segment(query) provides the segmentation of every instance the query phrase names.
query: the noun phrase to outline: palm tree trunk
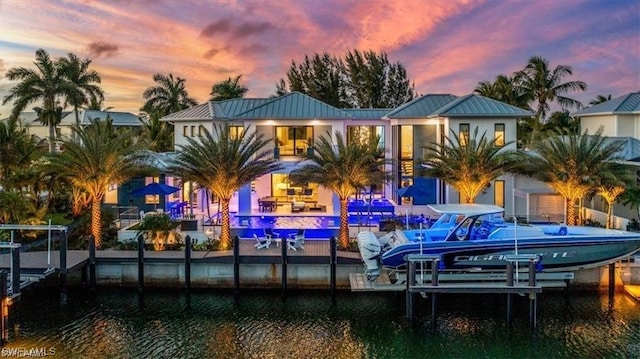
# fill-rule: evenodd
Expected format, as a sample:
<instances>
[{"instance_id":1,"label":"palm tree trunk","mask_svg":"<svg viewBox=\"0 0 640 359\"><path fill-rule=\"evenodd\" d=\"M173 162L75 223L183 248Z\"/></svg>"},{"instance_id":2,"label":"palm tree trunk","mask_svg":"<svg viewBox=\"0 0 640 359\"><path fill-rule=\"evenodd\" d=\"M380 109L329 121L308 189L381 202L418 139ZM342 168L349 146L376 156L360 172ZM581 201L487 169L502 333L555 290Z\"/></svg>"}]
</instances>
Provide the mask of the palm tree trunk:
<instances>
[{"instance_id":1,"label":"palm tree trunk","mask_svg":"<svg viewBox=\"0 0 640 359\"><path fill-rule=\"evenodd\" d=\"M576 223L575 199L567 199L566 204L567 202L567 224L570 225L575 225Z\"/></svg>"},{"instance_id":2,"label":"palm tree trunk","mask_svg":"<svg viewBox=\"0 0 640 359\"><path fill-rule=\"evenodd\" d=\"M229 203L229 199L223 198L219 198L222 206L222 222L221 226L220 247L221 250L225 250L230 248L230 222Z\"/></svg>"},{"instance_id":3,"label":"palm tree trunk","mask_svg":"<svg viewBox=\"0 0 640 359\"><path fill-rule=\"evenodd\" d=\"M55 125L51 119L48 125L49 129L49 153L53 153L55 150Z\"/></svg>"},{"instance_id":4,"label":"palm tree trunk","mask_svg":"<svg viewBox=\"0 0 640 359\"><path fill-rule=\"evenodd\" d=\"M349 244L349 238L348 215L348 202L347 198L340 198L340 220L339 239L340 247L344 249L348 248Z\"/></svg>"},{"instance_id":5,"label":"palm tree trunk","mask_svg":"<svg viewBox=\"0 0 640 359\"><path fill-rule=\"evenodd\" d=\"M74 105L75 121L77 128L80 128L80 121L78 111L78 106L76 105ZM75 139L77 136L78 135L74 132L76 131L72 131L72 139L76 140Z\"/></svg>"},{"instance_id":6,"label":"palm tree trunk","mask_svg":"<svg viewBox=\"0 0 640 359\"><path fill-rule=\"evenodd\" d=\"M94 240L95 246L97 249L100 248L102 239L101 238L101 204L102 200L95 197L92 203L91 230Z\"/></svg>"},{"instance_id":7,"label":"palm tree trunk","mask_svg":"<svg viewBox=\"0 0 640 359\"><path fill-rule=\"evenodd\" d=\"M612 202L607 201L608 206L607 213L607 218L606 227L607 229L611 229L613 227L612 208Z\"/></svg>"}]
</instances>

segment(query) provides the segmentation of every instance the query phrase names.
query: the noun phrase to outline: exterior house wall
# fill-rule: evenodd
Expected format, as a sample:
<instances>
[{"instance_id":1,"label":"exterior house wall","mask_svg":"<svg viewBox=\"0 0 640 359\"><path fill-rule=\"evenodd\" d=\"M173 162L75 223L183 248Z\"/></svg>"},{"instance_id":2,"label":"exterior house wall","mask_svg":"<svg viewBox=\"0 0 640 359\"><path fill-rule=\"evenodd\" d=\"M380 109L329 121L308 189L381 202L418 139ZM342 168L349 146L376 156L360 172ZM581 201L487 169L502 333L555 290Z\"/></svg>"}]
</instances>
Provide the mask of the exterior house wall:
<instances>
[{"instance_id":1,"label":"exterior house wall","mask_svg":"<svg viewBox=\"0 0 640 359\"><path fill-rule=\"evenodd\" d=\"M615 117L618 124L618 130L617 136L624 137L632 136L630 137L640 138L640 115L619 115Z\"/></svg>"},{"instance_id":2,"label":"exterior house wall","mask_svg":"<svg viewBox=\"0 0 640 359\"><path fill-rule=\"evenodd\" d=\"M617 136L618 131L617 124L617 120L611 115L601 115L597 116L589 116L580 118L581 130L583 131L588 130L589 134L593 134L601 127L603 127L603 135L608 137L612 137Z\"/></svg>"}]
</instances>

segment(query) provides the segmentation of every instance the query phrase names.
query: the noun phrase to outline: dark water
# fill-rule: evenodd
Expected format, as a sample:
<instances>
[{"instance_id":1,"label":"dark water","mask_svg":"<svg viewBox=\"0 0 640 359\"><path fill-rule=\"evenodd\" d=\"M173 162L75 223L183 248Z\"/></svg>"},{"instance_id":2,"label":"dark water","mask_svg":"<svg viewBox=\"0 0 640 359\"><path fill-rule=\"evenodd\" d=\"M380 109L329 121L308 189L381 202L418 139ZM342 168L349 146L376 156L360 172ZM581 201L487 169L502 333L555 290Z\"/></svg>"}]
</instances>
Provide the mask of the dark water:
<instances>
[{"instance_id":1,"label":"dark water","mask_svg":"<svg viewBox=\"0 0 640 359\"><path fill-rule=\"evenodd\" d=\"M261 291L243 292L237 302L232 293L210 290L193 292L189 306L183 291L146 290L143 307L139 305L137 291L128 289L100 289L91 297L76 290L69 292L67 305L61 305L56 290L32 288L25 292L17 312L19 331L11 331L10 343L1 350L4 357L10 348L38 348L53 349L59 358L510 358L640 358L640 305L622 293L617 293L612 303L606 294L594 292L544 293L539 300L539 329L534 332L529 331L527 298L517 298L513 329L508 329L505 322L506 298L496 295L441 296L437 330L432 330L427 301L420 301L421 309L416 326L412 327L404 318L404 294L390 294L341 292L334 307L327 292L292 292L284 302L278 292Z\"/></svg>"}]
</instances>

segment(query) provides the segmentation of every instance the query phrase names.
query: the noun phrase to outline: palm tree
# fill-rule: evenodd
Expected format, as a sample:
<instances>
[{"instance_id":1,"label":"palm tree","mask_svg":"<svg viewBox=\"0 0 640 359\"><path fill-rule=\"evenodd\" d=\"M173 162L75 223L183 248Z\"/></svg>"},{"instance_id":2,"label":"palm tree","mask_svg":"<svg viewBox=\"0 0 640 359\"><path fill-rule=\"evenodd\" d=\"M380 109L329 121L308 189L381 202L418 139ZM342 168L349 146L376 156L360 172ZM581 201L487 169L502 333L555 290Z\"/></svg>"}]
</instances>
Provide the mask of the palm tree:
<instances>
[{"instance_id":1,"label":"palm tree","mask_svg":"<svg viewBox=\"0 0 640 359\"><path fill-rule=\"evenodd\" d=\"M558 102L563 109L574 106L579 109L583 106L578 100L563 96L570 91L583 91L587 89L586 83L582 81L576 81L562 82L565 77L572 75L572 70L571 66L565 65L558 65L552 71L549 67L549 62L543 58L538 56L534 56L530 58L524 70L516 73L516 81L521 89L532 100L537 102L536 116L538 120L542 121L550 109L550 103L554 101Z\"/></svg>"},{"instance_id":2,"label":"palm tree","mask_svg":"<svg viewBox=\"0 0 640 359\"><path fill-rule=\"evenodd\" d=\"M103 107L103 100L101 99L94 98L90 98L88 103L86 104L85 109L88 110L92 110L105 112L110 110L115 108L111 106L107 107Z\"/></svg>"},{"instance_id":3,"label":"palm tree","mask_svg":"<svg viewBox=\"0 0 640 359\"><path fill-rule=\"evenodd\" d=\"M502 74L497 76L494 82L492 83L488 81L479 82L474 91L474 93L506 103L520 108L530 110L528 103L529 101L527 94L523 92L517 84L514 78Z\"/></svg>"},{"instance_id":4,"label":"palm tree","mask_svg":"<svg viewBox=\"0 0 640 359\"><path fill-rule=\"evenodd\" d=\"M230 224L229 203L235 192L259 177L278 170L282 167L273 157L273 152L268 148L272 139L265 139L263 134L258 134L248 128L237 135L232 133L229 124L214 126L214 135L204 128L203 136L196 138L187 138L187 144L183 146L170 170L181 175L185 181L194 181L201 187L206 188L220 199L222 217L220 243L220 249L230 249Z\"/></svg>"},{"instance_id":5,"label":"palm tree","mask_svg":"<svg viewBox=\"0 0 640 359\"><path fill-rule=\"evenodd\" d=\"M612 95L610 94L606 95L597 95L595 99L589 102L590 105L595 105L608 101L612 99Z\"/></svg>"},{"instance_id":6,"label":"palm tree","mask_svg":"<svg viewBox=\"0 0 640 359\"><path fill-rule=\"evenodd\" d=\"M427 148L428 154L425 163L426 168L423 173L428 176L438 178L446 182L459 192L462 199L467 203L474 203L477 196L490 185L491 181L499 177L513 165L513 158L514 152L497 145L495 140L488 139L485 132L478 139L478 128L476 127L473 132L472 136L468 139L453 132L451 137L445 137L445 142L436 144ZM509 142L504 145L509 145L514 142Z\"/></svg>"},{"instance_id":7,"label":"palm tree","mask_svg":"<svg viewBox=\"0 0 640 359\"><path fill-rule=\"evenodd\" d=\"M185 87L185 80L179 77L174 78L172 74L165 75L159 74L154 74L153 79L157 86L147 88L143 93L143 97L146 101L141 111L151 114L157 111L162 117L198 104L194 99L189 97Z\"/></svg>"},{"instance_id":8,"label":"palm tree","mask_svg":"<svg viewBox=\"0 0 640 359\"><path fill-rule=\"evenodd\" d=\"M87 127L72 126L72 130L80 141L73 141L68 139L63 141L64 151L59 153L50 154L45 169L50 173L54 173L78 188L87 195L91 203L91 230L97 249L101 244L101 205L106 191L109 185L118 185L135 176L144 173L145 168L141 165L143 153L134 141L132 131L125 129L116 130L112 125L110 120L102 121L93 119Z\"/></svg>"},{"instance_id":9,"label":"palm tree","mask_svg":"<svg viewBox=\"0 0 640 359\"><path fill-rule=\"evenodd\" d=\"M348 219L348 199L360 189L374 183L381 183L388 174L384 167L387 162L384 158L384 151L379 145L378 139L373 137L368 141L352 141L346 142L342 134L336 130L334 143L331 138L331 133L327 132L326 136L320 136L314 141L313 152L306 153L300 167L291 172L290 179L295 182L303 183L312 182L330 190L336 194L340 201L340 218L339 243L342 248L347 248L349 244Z\"/></svg>"},{"instance_id":10,"label":"palm tree","mask_svg":"<svg viewBox=\"0 0 640 359\"><path fill-rule=\"evenodd\" d=\"M623 146L622 142L607 142L607 138L601 134L604 129L600 128L594 135L589 136L587 130L582 134L568 134L564 132L558 132L552 136L536 139L532 144L532 152L522 154L516 171L533 177L546 183L550 187L565 198L567 218L566 223L570 225L576 225L576 215L575 206L578 200L583 197L595 187L604 183L611 178L623 178L624 166L613 162L619 158L618 153Z\"/></svg>"},{"instance_id":11,"label":"palm tree","mask_svg":"<svg viewBox=\"0 0 640 359\"><path fill-rule=\"evenodd\" d=\"M88 104L89 100L97 102L104 100L104 94L102 90L96 83L100 83L101 79L98 73L94 70L88 70L91 63L91 59L86 59L82 60L70 52L67 58L63 58L59 59L59 65L65 76L71 86L70 90L66 95L66 103L72 105L75 116L76 126L80 126L80 121L78 111L79 107Z\"/></svg>"},{"instance_id":12,"label":"palm tree","mask_svg":"<svg viewBox=\"0 0 640 359\"><path fill-rule=\"evenodd\" d=\"M210 95L210 101L217 101L229 99L240 98L244 97L244 96L249 89L245 85L240 84L240 80L243 75L239 75L233 79L230 77L224 81L218 82L213 84Z\"/></svg>"},{"instance_id":13,"label":"palm tree","mask_svg":"<svg viewBox=\"0 0 640 359\"><path fill-rule=\"evenodd\" d=\"M40 121L49 127L49 152L53 152L55 148L55 128L59 122L59 118L56 114L56 109L59 98L71 92L73 88L71 84L67 81L64 73L61 68L56 62L52 61L48 53L42 49L36 50L36 70L23 67L13 68L6 73L6 77L10 80L18 80L21 82L11 89L9 94L3 100L3 105L10 101L14 101L11 117L17 118L21 112L29 105L41 101L43 102L41 113Z\"/></svg>"},{"instance_id":14,"label":"palm tree","mask_svg":"<svg viewBox=\"0 0 640 359\"><path fill-rule=\"evenodd\" d=\"M147 144L149 149L156 152L166 152L171 151L175 148L173 142L174 134L173 125L167 122L161 122L159 112L154 112L146 119L141 120L143 124L142 131L142 138Z\"/></svg>"},{"instance_id":15,"label":"palm tree","mask_svg":"<svg viewBox=\"0 0 640 359\"><path fill-rule=\"evenodd\" d=\"M13 182L12 178L16 172L23 172L31 166L32 161L40 157L40 150L37 139L35 135L29 135L27 130L18 119L12 118L5 122L0 122L0 184L6 190L17 187Z\"/></svg>"},{"instance_id":16,"label":"palm tree","mask_svg":"<svg viewBox=\"0 0 640 359\"><path fill-rule=\"evenodd\" d=\"M625 187L622 185L603 185L596 188L597 194L604 198L607 203L607 215L606 228L611 229L613 226L613 205L617 198L625 191Z\"/></svg>"}]
</instances>

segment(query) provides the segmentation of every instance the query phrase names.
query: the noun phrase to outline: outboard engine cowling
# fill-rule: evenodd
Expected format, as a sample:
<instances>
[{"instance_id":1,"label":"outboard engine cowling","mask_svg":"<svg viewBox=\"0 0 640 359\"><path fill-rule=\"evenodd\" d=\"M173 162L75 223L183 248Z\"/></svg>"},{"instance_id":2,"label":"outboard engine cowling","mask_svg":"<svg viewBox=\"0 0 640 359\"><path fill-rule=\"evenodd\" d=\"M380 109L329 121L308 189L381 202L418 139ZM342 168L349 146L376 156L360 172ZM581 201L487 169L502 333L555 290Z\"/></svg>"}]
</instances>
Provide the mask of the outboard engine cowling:
<instances>
[{"instance_id":1,"label":"outboard engine cowling","mask_svg":"<svg viewBox=\"0 0 640 359\"><path fill-rule=\"evenodd\" d=\"M380 275L380 267L378 261L378 259L381 253L381 244L373 232L365 231L358 233L357 237L359 250L364 263L365 271L368 280L373 281Z\"/></svg>"}]
</instances>

